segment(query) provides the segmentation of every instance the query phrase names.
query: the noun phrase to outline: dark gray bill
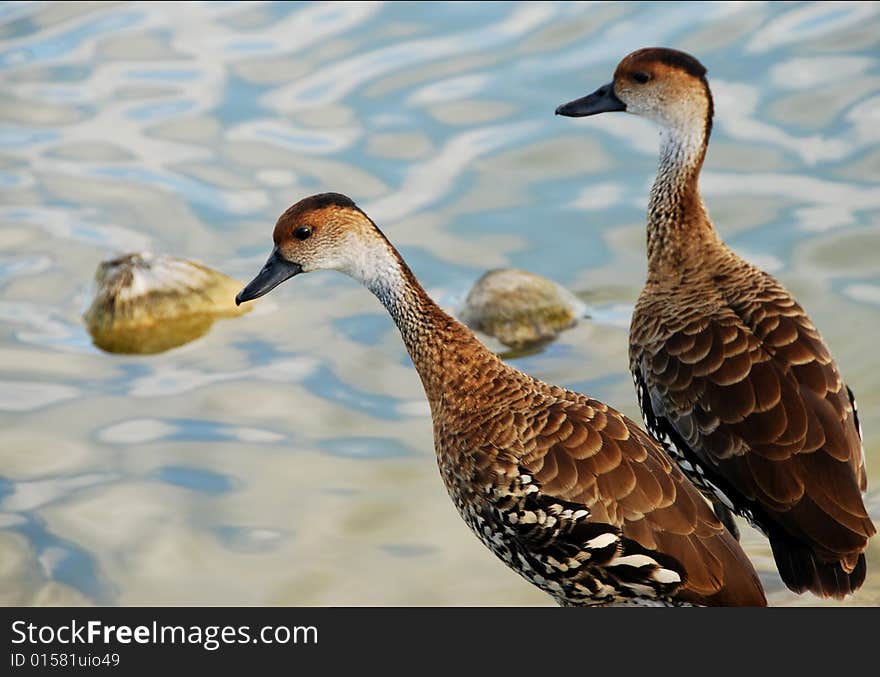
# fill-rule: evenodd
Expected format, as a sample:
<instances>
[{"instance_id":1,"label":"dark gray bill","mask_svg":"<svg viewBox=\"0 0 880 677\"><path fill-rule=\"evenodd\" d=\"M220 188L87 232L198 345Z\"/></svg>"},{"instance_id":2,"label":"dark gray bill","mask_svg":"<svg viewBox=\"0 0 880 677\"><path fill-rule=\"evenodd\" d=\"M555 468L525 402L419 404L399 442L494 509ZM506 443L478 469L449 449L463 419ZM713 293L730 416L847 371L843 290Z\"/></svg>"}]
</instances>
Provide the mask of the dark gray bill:
<instances>
[{"instance_id":1,"label":"dark gray bill","mask_svg":"<svg viewBox=\"0 0 880 677\"><path fill-rule=\"evenodd\" d=\"M236 305L253 300L267 293L286 280L302 272L302 267L298 264L287 261L281 254L276 246L264 266L253 280L244 287L235 297Z\"/></svg>"},{"instance_id":2,"label":"dark gray bill","mask_svg":"<svg viewBox=\"0 0 880 677\"><path fill-rule=\"evenodd\" d=\"M601 87L594 92L586 96L561 105L555 111L557 115L573 117L581 117L606 112L626 110L626 104L615 95L612 82Z\"/></svg>"}]
</instances>

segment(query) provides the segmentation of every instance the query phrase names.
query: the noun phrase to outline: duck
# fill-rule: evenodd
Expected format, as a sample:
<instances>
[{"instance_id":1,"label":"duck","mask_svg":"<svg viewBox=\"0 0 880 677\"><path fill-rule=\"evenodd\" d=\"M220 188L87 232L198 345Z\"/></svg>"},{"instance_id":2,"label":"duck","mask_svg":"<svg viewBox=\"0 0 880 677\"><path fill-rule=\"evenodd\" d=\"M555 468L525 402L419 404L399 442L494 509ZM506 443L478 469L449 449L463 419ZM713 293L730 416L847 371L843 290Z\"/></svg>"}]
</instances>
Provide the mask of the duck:
<instances>
[{"instance_id":1,"label":"duck","mask_svg":"<svg viewBox=\"0 0 880 677\"><path fill-rule=\"evenodd\" d=\"M503 362L466 327L434 303L382 230L348 197L335 192L305 197L285 211L274 226L272 251L261 271L234 298L237 304L257 299L293 276L320 270L337 270L362 283L384 306L395 323L422 382L431 412L436 456L442 480L461 517L481 542L513 569L564 606L604 606L767 605L763 588L751 562L693 485L651 437L618 411L588 396L539 381Z\"/></svg>"},{"instance_id":2,"label":"duck","mask_svg":"<svg viewBox=\"0 0 880 677\"><path fill-rule=\"evenodd\" d=\"M712 129L714 106L705 66L690 54L669 48L644 48L627 55L616 68L612 81L590 94L557 107L556 115L580 117L618 111L645 117L660 125L660 160L647 211L647 277L632 315L629 333L629 364L646 427L715 507L716 513L735 535L739 536L733 513L744 518L767 537L782 581L793 592L840 599L859 589L866 577L865 548L876 530L862 499L867 487L864 452L856 402L825 342L801 305L779 280L734 253L722 240L710 219L697 185Z\"/></svg>"}]
</instances>

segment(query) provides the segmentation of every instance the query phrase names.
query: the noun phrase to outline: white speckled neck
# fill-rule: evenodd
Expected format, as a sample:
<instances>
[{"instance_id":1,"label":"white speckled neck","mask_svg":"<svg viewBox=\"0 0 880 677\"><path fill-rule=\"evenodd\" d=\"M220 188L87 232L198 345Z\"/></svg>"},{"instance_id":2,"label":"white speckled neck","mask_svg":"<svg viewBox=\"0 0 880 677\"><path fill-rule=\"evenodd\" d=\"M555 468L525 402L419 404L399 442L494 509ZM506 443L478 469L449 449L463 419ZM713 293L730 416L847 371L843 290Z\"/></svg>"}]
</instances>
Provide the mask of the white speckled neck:
<instances>
[{"instance_id":1,"label":"white speckled neck","mask_svg":"<svg viewBox=\"0 0 880 677\"><path fill-rule=\"evenodd\" d=\"M435 312L443 312L433 303L395 249L378 231L367 237L359 235L348 243L344 260L336 268L360 282L374 294L388 311L398 327L411 355L420 350L418 342L430 330Z\"/></svg>"},{"instance_id":2,"label":"white speckled neck","mask_svg":"<svg viewBox=\"0 0 880 677\"><path fill-rule=\"evenodd\" d=\"M649 261L664 261L679 265L693 235L714 232L698 190L698 179L706 151L708 126L705 120L695 116L675 123L661 126L661 144L657 175L650 194L647 224L647 244Z\"/></svg>"},{"instance_id":3,"label":"white speckled neck","mask_svg":"<svg viewBox=\"0 0 880 677\"><path fill-rule=\"evenodd\" d=\"M408 316L406 309L418 303L418 291L411 288L410 276L404 273L405 265L399 255L390 243L381 236L375 236L368 239L360 238L348 246L348 255L340 270L363 284L380 300L398 324Z\"/></svg>"},{"instance_id":4,"label":"white speckled neck","mask_svg":"<svg viewBox=\"0 0 880 677\"><path fill-rule=\"evenodd\" d=\"M651 190L649 205L649 225L658 219L664 220L673 215L672 210L681 200L689 189L696 190L696 182L702 163L704 151L704 135L700 129L663 127L660 134L661 142L657 175Z\"/></svg>"},{"instance_id":5,"label":"white speckled neck","mask_svg":"<svg viewBox=\"0 0 880 677\"><path fill-rule=\"evenodd\" d=\"M480 373L486 364L494 364L498 360L469 330L439 307L424 290L412 272L391 244L381 235L366 242L361 239L354 255L349 256L347 266L339 268L364 284L383 304L396 324L415 367L421 379L432 410L438 411L444 407L455 406L467 401L470 394L461 384L457 385L459 372ZM483 366L471 368L474 363Z\"/></svg>"},{"instance_id":6,"label":"white speckled neck","mask_svg":"<svg viewBox=\"0 0 880 677\"><path fill-rule=\"evenodd\" d=\"M380 300L397 324L403 330L400 326L402 321L409 318L407 311L411 306L417 306L417 294L410 286L404 275L400 262L392 258L375 275L364 281L365 286Z\"/></svg>"},{"instance_id":7,"label":"white speckled neck","mask_svg":"<svg viewBox=\"0 0 880 677\"><path fill-rule=\"evenodd\" d=\"M687 124L675 127L669 126L661 127L660 138L660 157L658 171L658 175L665 172L676 175L681 179L685 179L695 172L698 172L702 164L705 148L705 130L703 120L697 124Z\"/></svg>"}]
</instances>

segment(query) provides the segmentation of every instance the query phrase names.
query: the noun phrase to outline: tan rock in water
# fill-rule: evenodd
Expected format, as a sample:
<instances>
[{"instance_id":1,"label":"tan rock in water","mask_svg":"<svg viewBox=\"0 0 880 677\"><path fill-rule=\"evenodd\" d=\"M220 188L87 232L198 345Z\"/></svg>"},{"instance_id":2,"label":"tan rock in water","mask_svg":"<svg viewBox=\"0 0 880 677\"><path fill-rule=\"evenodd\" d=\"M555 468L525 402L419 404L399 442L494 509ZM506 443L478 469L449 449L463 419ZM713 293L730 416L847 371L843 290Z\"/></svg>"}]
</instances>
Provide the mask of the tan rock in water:
<instances>
[{"instance_id":1,"label":"tan rock in water","mask_svg":"<svg viewBox=\"0 0 880 677\"><path fill-rule=\"evenodd\" d=\"M527 271L516 269L495 269L484 274L471 289L459 314L463 322L472 328L495 337L507 346L518 349L534 345L554 339L561 331L574 325L585 314L586 306L569 291L551 280Z\"/></svg>"},{"instance_id":2,"label":"tan rock in water","mask_svg":"<svg viewBox=\"0 0 880 677\"><path fill-rule=\"evenodd\" d=\"M232 317L246 312L248 308L235 306L234 296L241 287L241 282L205 266L177 257L144 253L131 253L100 263L96 273L97 293L84 318L95 345L107 352L146 354L162 352L205 335L217 317Z\"/></svg>"}]
</instances>

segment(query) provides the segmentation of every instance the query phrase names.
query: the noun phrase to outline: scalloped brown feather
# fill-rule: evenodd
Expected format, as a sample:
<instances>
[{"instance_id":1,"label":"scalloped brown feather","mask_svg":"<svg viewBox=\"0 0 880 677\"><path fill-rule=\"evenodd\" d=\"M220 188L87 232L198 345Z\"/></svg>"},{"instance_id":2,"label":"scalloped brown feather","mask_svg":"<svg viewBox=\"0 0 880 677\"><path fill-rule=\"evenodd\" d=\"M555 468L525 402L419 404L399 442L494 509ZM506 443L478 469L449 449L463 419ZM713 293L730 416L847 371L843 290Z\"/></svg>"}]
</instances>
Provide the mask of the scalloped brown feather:
<instances>
[{"instance_id":1,"label":"scalloped brown feather","mask_svg":"<svg viewBox=\"0 0 880 677\"><path fill-rule=\"evenodd\" d=\"M674 274L653 273L642 292L633 315L630 337L631 368L646 382L654 417L666 419L712 476L725 481L736 507L768 534L785 583L795 591L810 590L820 595L840 597L857 588L864 576L864 550L875 531L860 494L866 485L861 442L848 392L829 351L804 311L778 281L738 257L719 241L708 242ZM816 561L784 565L787 559Z\"/></svg>"},{"instance_id":2,"label":"scalloped brown feather","mask_svg":"<svg viewBox=\"0 0 880 677\"><path fill-rule=\"evenodd\" d=\"M619 528L625 541L630 540L683 573L684 584L670 596L676 601L704 605L766 605L766 601L755 570L737 542L719 522L699 492L664 453L655 440L619 412L589 397L535 380L500 362L481 345L468 340L456 353L459 364L445 372L450 378L441 386L428 379L424 384L434 405L435 437L440 467L451 495L468 522L467 510L480 500L471 489L523 472L531 474L540 499L589 510L589 521ZM456 404L455 393L468 392L466 401ZM460 341L463 328L451 327ZM416 363L421 373L431 369ZM434 356L435 364L442 364L442 357ZM433 391L443 388L445 396Z\"/></svg>"},{"instance_id":3,"label":"scalloped brown feather","mask_svg":"<svg viewBox=\"0 0 880 677\"><path fill-rule=\"evenodd\" d=\"M628 54L617 67L611 89L628 112L654 120L662 127L659 167L650 194L647 224L648 277L632 318L630 337L630 366L647 427L686 473L724 512L732 508L768 534L783 580L793 590L840 597L859 587L865 576L864 550L875 530L860 496L866 487L863 452L854 401L818 331L795 300L778 281L736 256L719 238L701 200L698 184L711 130L714 107L705 69L693 56L666 48L647 48Z\"/></svg>"}]
</instances>

